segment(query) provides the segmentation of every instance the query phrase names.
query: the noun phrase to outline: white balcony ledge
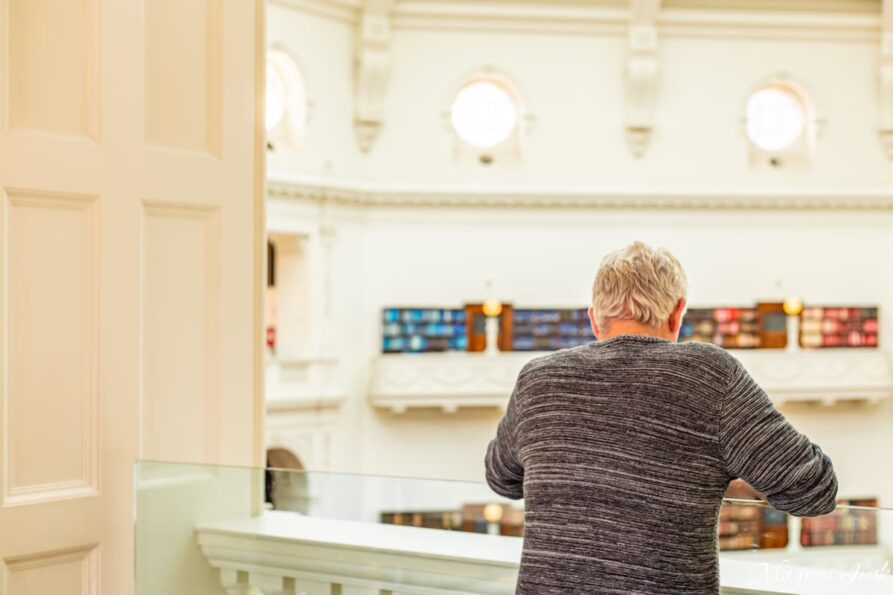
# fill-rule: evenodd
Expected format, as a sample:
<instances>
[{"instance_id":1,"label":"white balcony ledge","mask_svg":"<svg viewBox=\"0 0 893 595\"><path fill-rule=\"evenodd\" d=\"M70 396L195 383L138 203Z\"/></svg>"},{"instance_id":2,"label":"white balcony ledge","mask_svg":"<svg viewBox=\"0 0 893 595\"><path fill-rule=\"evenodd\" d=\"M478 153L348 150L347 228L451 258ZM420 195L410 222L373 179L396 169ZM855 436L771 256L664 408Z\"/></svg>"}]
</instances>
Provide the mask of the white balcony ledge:
<instances>
[{"instance_id":1,"label":"white balcony ledge","mask_svg":"<svg viewBox=\"0 0 893 595\"><path fill-rule=\"evenodd\" d=\"M219 571L220 579L228 593L247 593L254 587L265 595L305 595L405 593L420 595L475 594L513 594L523 541L519 538L306 517L294 513L273 511L257 517L211 523L197 527L198 542L210 565ZM892 592L893 577L883 571L834 570L810 559L812 552L787 552L779 561L763 556L764 552L757 551L735 556L720 555L721 593L812 595L872 595Z\"/></svg>"},{"instance_id":2,"label":"white balcony ledge","mask_svg":"<svg viewBox=\"0 0 893 595\"><path fill-rule=\"evenodd\" d=\"M435 407L451 413L461 407L505 407L518 373L526 362L542 353L508 352L491 355L476 353L459 353L392 355L379 356L373 360L369 395L371 405L400 413L414 407ZM856 401L876 403L889 399L893 390L893 376L889 353L876 349L819 349L795 351L775 350L738 350L732 351L777 404L792 402L814 402L828 405L843 401Z\"/></svg>"},{"instance_id":3,"label":"white balcony ledge","mask_svg":"<svg viewBox=\"0 0 893 595\"><path fill-rule=\"evenodd\" d=\"M333 586L338 585L341 593L379 593L383 590L398 593L456 593L513 594L522 540L515 538L305 517L294 513L272 511L258 517L199 526L198 531L199 545L212 566L219 569L224 587L232 591L242 586L259 587L263 593L320 595L334 593Z\"/></svg>"},{"instance_id":4,"label":"white balcony ledge","mask_svg":"<svg viewBox=\"0 0 893 595\"><path fill-rule=\"evenodd\" d=\"M266 373L266 410L270 413L282 413L306 410L338 409L346 398L346 393L342 386L338 368L338 359L334 357L297 357L285 358L281 357L267 362Z\"/></svg>"}]
</instances>

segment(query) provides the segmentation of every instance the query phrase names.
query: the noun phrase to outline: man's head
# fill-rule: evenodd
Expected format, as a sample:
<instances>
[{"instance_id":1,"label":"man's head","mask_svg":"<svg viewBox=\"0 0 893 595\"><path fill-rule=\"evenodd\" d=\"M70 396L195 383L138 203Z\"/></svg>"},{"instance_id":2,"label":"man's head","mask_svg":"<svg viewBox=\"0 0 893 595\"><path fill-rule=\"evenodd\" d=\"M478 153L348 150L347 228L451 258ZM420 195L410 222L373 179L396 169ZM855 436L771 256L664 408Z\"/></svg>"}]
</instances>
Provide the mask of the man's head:
<instances>
[{"instance_id":1,"label":"man's head","mask_svg":"<svg viewBox=\"0 0 893 595\"><path fill-rule=\"evenodd\" d=\"M654 249L639 240L622 249L608 254L602 261L593 285L592 305L589 309L589 315L594 333L600 340L623 334L635 334L655 336L676 341L686 305L687 283L686 275L679 261L666 249Z\"/></svg>"}]
</instances>

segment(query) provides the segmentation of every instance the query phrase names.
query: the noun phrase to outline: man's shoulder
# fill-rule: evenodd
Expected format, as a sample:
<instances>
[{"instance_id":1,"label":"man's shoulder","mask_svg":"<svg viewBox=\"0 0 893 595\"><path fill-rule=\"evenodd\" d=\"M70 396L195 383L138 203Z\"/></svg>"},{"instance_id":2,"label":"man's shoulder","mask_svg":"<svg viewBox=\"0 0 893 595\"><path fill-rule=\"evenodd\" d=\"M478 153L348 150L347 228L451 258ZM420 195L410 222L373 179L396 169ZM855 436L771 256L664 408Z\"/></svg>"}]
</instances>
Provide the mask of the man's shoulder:
<instances>
[{"instance_id":1,"label":"man's shoulder","mask_svg":"<svg viewBox=\"0 0 893 595\"><path fill-rule=\"evenodd\" d=\"M522 368L521 375L535 374L556 367L562 367L577 364L581 362L587 349L592 345L588 344L575 347L562 349L534 357Z\"/></svg>"},{"instance_id":2,"label":"man's shoulder","mask_svg":"<svg viewBox=\"0 0 893 595\"><path fill-rule=\"evenodd\" d=\"M730 374L734 368L740 365L740 362L727 350L719 346L709 343L693 341L678 343L674 346L679 353L704 365L716 368L721 373L726 376Z\"/></svg>"},{"instance_id":3,"label":"man's shoulder","mask_svg":"<svg viewBox=\"0 0 893 595\"><path fill-rule=\"evenodd\" d=\"M731 354L723 348L715 344L697 341L688 341L684 342L677 342L674 347L707 357L713 357L732 358Z\"/></svg>"}]
</instances>

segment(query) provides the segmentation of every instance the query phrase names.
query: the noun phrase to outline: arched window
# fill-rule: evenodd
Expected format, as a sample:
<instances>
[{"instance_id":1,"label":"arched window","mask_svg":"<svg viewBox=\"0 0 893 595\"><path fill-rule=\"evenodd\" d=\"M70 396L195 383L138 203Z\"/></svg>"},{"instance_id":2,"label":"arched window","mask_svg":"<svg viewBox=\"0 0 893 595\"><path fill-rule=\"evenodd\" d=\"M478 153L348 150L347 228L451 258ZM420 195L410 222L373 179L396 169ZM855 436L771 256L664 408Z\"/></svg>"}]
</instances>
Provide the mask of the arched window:
<instances>
[{"instance_id":1,"label":"arched window","mask_svg":"<svg viewBox=\"0 0 893 595\"><path fill-rule=\"evenodd\" d=\"M307 95L303 76L297 64L291 56L283 50L274 48L268 51L266 63L266 92L265 121L269 144L274 148L283 143L295 149L300 148L303 140L304 126L307 114Z\"/></svg>"}]
</instances>

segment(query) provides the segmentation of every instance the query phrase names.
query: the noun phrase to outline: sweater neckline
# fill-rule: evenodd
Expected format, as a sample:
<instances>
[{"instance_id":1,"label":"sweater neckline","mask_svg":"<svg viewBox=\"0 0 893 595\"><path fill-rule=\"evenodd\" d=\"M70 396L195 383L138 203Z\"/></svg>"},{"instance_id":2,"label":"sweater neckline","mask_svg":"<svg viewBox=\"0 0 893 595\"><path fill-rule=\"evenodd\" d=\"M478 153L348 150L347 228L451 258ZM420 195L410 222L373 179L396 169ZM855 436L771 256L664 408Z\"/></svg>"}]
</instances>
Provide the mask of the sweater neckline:
<instances>
[{"instance_id":1,"label":"sweater neckline","mask_svg":"<svg viewBox=\"0 0 893 595\"><path fill-rule=\"evenodd\" d=\"M621 334L605 340L597 340L593 343L597 346L603 346L618 343L632 342L635 343L671 343L670 340L659 337L646 335L630 334Z\"/></svg>"}]
</instances>

